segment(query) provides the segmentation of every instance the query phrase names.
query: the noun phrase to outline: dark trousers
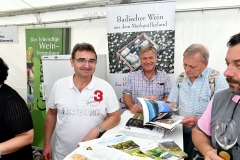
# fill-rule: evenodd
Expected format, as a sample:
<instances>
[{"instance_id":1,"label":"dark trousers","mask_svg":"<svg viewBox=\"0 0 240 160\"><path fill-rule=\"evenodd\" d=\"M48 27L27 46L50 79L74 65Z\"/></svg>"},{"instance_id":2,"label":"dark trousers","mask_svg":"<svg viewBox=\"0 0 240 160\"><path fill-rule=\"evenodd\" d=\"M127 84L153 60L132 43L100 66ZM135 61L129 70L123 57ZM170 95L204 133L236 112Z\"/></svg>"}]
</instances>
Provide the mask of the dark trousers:
<instances>
[{"instance_id":1,"label":"dark trousers","mask_svg":"<svg viewBox=\"0 0 240 160\"><path fill-rule=\"evenodd\" d=\"M183 133L184 147L184 152L187 153L188 157L184 159L187 160L193 160L193 151L194 147L191 136L191 132L189 133Z\"/></svg>"},{"instance_id":2,"label":"dark trousers","mask_svg":"<svg viewBox=\"0 0 240 160\"><path fill-rule=\"evenodd\" d=\"M184 134L183 132L184 148L184 152L188 154L188 157L183 160L204 160L204 158L194 147L194 145L192 141L192 135L191 130L184 128L183 129Z\"/></svg>"}]
</instances>

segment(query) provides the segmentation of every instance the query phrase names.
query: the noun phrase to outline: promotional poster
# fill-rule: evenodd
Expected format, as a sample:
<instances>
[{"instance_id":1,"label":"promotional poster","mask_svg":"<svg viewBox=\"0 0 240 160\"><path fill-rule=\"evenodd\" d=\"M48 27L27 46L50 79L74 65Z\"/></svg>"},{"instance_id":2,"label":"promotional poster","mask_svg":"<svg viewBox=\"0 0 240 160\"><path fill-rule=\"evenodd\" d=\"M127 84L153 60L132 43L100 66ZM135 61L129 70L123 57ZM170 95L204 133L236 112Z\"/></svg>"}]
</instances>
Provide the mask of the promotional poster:
<instances>
[{"instance_id":1,"label":"promotional poster","mask_svg":"<svg viewBox=\"0 0 240 160\"><path fill-rule=\"evenodd\" d=\"M170 1L166 2L160 2L135 4L118 6L111 6L107 7L107 18L108 40L109 61L110 79L110 83L113 87L119 99L121 106L121 112L123 112L126 107L124 104L122 91L124 90L127 80L128 74L141 69L140 59L139 54L141 47L145 46L150 45L154 46L157 52L157 60L156 68L161 71L165 71L169 75L172 82L173 82L174 64L175 33L175 1Z\"/></svg>"},{"instance_id":2,"label":"promotional poster","mask_svg":"<svg viewBox=\"0 0 240 160\"><path fill-rule=\"evenodd\" d=\"M42 91L41 86L43 82L43 74L42 67L41 56L58 55L70 54L70 44L71 28L46 28L42 29L26 29L26 57L27 89L27 104L31 113L34 125L34 141L32 145L38 147L42 148L44 140L44 124L46 116L46 107L45 100L43 100L43 95Z\"/></svg>"}]
</instances>

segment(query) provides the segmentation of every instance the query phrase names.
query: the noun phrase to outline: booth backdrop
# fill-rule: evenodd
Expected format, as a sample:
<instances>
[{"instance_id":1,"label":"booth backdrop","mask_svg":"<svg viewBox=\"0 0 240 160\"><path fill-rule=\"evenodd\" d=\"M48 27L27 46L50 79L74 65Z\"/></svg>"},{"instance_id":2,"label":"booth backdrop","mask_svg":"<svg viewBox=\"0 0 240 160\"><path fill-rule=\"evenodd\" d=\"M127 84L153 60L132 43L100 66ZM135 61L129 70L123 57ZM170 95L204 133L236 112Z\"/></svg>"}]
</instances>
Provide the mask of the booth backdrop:
<instances>
[{"instance_id":1,"label":"booth backdrop","mask_svg":"<svg viewBox=\"0 0 240 160\"><path fill-rule=\"evenodd\" d=\"M182 62L182 55L185 49L192 43L202 43L209 49L210 55L209 66L223 73L226 67L225 61L225 57L227 50L226 43L232 35L240 32L240 14L238 8L230 9L219 8L228 5L233 6L240 5L240 1L234 0L229 2L222 0L218 1L196 0L197 1L184 0L180 1L176 1L176 10L183 10L182 12L176 11L175 30L175 54L174 75L174 79L183 71ZM26 52L25 33L25 29L29 28L60 27L71 27L71 49L77 42L88 42L93 44L98 54L108 54L107 27L106 18L100 19L89 19L89 20L70 22L66 22L43 25L38 25L18 26L18 30L19 44L1 44L0 49L0 55L10 67L8 80L5 82L18 91L23 98L27 101L27 87L26 64ZM60 20L78 17L82 17L84 15L92 15L97 12L101 12L103 15L106 14L105 7L95 8L64 11L44 13L42 16L42 21ZM0 25L12 24L31 23L36 22L34 15L18 15L20 16L6 17L0 17ZM208 7L216 7L221 9L213 10L204 10ZM200 11L191 11L192 8L198 8Z\"/></svg>"}]
</instances>

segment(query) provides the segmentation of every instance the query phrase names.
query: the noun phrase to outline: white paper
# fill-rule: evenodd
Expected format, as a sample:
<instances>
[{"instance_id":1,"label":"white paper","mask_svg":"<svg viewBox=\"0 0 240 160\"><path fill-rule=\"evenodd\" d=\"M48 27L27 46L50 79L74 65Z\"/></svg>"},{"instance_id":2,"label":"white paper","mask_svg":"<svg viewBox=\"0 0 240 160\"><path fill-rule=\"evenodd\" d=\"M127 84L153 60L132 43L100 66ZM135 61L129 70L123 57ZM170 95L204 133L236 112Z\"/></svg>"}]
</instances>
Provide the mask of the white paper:
<instances>
[{"instance_id":1,"label":"white paper","mask_svg":"<svg viewBox=\"0 0 240 160\"><path fill-rule=\"evenodd\" d=\"M154 139L162 139L162 138L164 135L164 130L165 129L156 127L151 130L146 128L129 127L124 125L120 128L120 132L126 135L131 136L139 137L143 138Z\"/></svg>"}]
</instances>

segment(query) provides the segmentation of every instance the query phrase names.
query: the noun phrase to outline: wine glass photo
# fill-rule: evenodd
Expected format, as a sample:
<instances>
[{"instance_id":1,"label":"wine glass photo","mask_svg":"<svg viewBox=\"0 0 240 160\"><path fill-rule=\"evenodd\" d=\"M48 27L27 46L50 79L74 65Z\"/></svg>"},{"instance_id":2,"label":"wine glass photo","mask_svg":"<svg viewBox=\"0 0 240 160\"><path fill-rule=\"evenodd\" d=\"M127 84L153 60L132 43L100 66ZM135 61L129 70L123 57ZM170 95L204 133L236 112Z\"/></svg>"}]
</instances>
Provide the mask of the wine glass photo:
<instances>
[{"instance_id":1,"label":"wine glass photo","mask_svg":"<svg viewBox=\"0 0 240 160\"><path fill-rule=\"evenodd\" d=\"M236 129L236 125L234 121L235 120L224 118L220 119L218 119L215 128L215 138L218 144L222 149L227 150L234 146L237 141L238 138Z\"/></svg>"},{"instance_id":2,"label":"wine glass photo","mask_svg":"<svg viewBox=\"0 0 240 160\"><path fill-rule=\"evenodd\" d=\"M167 104L171 107L171 108L173 111L177 111L179 109L178 106L178 101L179 100L175 99L171 102Z\"/></svg>"}]
</instances>

